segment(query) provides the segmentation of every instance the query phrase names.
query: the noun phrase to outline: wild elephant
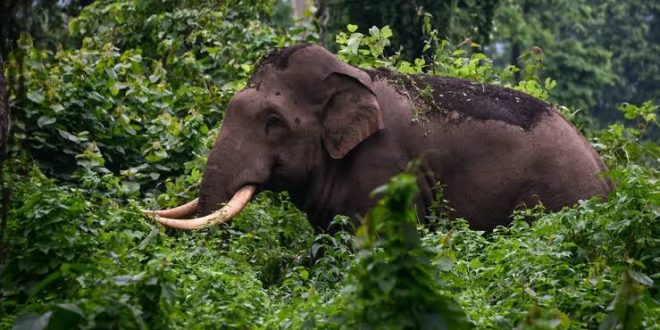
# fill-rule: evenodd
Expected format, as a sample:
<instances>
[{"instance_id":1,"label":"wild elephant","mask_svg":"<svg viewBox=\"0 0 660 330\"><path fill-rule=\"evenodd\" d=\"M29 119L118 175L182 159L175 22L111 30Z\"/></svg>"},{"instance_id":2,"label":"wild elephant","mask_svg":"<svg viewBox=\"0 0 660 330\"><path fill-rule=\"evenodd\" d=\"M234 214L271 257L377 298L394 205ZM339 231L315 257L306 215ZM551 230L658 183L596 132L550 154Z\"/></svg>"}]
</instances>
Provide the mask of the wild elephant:
<instances>
[{"instance_id":1,"label":"wild elephant","mask_svg":"<svg viewBox=\"0 0 660 330\"><path fill-rule=\"evenodd\" d=\"M404 169L411 160L418 160L418 181L421 192L417 207L422 218L434 198L434 187L441 184L452 211L450 216L466 218L473 229L488 230L508 223L510 214L517 206L541 203L549 210L556 210L595 195L605 196L613 186L598 174L606 168L595 151L580 133L549 104L523 93L509 89L460 79L423 75L404 75L385 70L365 71L343 63L322 47L314 45L300 45L276 51L264 58L256 68L247 88L236 94L228 104L219 136L210 154L197 200L175 209L147 212L165 226L183 229L199 228L227 221L241 210L255 193L263 190L288 191L294 204L306 213L317 232L327 230L335 214L361 215L375 204L370 192ZM202 217L194 219L173 219L196 211Z\"/></svg>"}]
</instances>

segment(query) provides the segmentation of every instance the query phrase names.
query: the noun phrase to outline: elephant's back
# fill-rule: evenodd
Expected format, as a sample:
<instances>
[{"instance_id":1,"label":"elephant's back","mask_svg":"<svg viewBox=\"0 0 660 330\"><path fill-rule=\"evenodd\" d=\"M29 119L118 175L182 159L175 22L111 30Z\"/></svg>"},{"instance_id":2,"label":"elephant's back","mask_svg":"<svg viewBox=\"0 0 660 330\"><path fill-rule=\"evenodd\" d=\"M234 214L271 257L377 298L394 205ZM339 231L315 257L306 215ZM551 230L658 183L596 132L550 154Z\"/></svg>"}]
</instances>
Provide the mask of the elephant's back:
<instances>
[{"instance_id":1,"label":"elephant's back","mask_svg":"<svg viewBox=\"0 0 660 330\"><path fill-rule=\"evenodd\" d=\"M533 128L546 116L552 114L553 110L551 105L530 95L508 88L457 78L422 74L414 75L405 75L382 69L368 72L373 79L386 79L395 89L412 97L416 103L423 103L421 115L432 116L448 116L452 113L459 114L461 118L469 118L482 121L489 120L501 121L508 124L518 126L527 131Z\"/></svg>"},{"instance_id":2,"label":"elephant's back","mask_svg":"<svg viewBox=\"0 0 660 330\"><path fill-rule=\"evenodd\" d=\"M423 75L406 75L380 70L370 72L372 79L379 82L376 92L386 111L386 127L397 127L389 132L403 132L398 139L413 158L423 158L424 173L433 172L434 176L421 190L432 199L433 178L437 178L444 188L443 192L455 212L453 216L469 219L472 228L489 230L499 224L508 224L511 211L521 204L532 205L541 202L550 210L557 210L594 195L606 195L612 188L611 183L598 174L606 169L596 152L575 127L548 103L515 90L461 79ZM393 115L387 116L387 111L412 116L426 116L418 120L399 120ZM392 106L394 99L404 100L407 106ZM392 98L393 89L402 94Z\"/></svg>"},{"instance_id":3,"label":"elephant's back","mask_svg":"<svg viewBox=\"0 0 660 330\"><path fill-rule=\"evenodd\" d=\"M555 112L535 128L531 134L531 138L535 140L535 158L532 168L546 174L545 183L546 187L553 187L559 190L554 198L559 200L553 208L551 203L545 203L552 210L557 210L564 206L569 205L580 199L598 195L605 196L614 189L612 182L601 174L608 170L596 151L585 137L567 120L557 112Z\"/></svg>"}]
</instances>

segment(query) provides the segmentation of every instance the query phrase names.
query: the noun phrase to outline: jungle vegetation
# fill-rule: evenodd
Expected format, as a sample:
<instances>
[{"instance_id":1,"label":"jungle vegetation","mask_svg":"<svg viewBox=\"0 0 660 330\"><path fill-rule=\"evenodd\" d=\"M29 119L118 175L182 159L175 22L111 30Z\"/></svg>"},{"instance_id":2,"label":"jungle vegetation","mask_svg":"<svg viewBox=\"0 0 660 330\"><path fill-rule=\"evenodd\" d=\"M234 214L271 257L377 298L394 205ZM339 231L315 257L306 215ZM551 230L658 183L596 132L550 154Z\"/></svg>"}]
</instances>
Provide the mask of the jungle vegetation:
<instances>
[{"instance_id":1,"label":"jungle vegetation","mask_svg":"<svg viewBox=\"0 0 660 330\"><path fill-rule=\"evenodd\" d=\"M658 124L660 73L658 3L643 1L539 1L531 0L469 1L384 1L370 9L356 1L319 2L296 21L289 17L289 3L271 0L100 0L92 1L33 1L31 7L12 0L3 4L2 57L10 95L12 126L7 157L2 165L5 196L0 234L0 329L212 329L219 328L302 329L660 329L660 198ZM287 194L262 193L231 224L196 232L171 232L146 220L139 209L176 206L195 197L208 153L218 132L228 100L245 85L256 62L272 48L322 40L346 62L361 67L460 77L514 88L551 102L581 130L599 151L617 188L606 200L591 199L556 213L545 213L541 207L517 211L512 225L487 234L470 230L464 220L448 221L441 193L428 219L417 219L411 202L417 191L414 176L403 172L375 192L381 200L354 231L315 235L305 217L290 202ZM336 216L335 222L348 228L348 218ZM319 8L328 11L325 18L319 16Z\"/></svg>"}]
</instances>

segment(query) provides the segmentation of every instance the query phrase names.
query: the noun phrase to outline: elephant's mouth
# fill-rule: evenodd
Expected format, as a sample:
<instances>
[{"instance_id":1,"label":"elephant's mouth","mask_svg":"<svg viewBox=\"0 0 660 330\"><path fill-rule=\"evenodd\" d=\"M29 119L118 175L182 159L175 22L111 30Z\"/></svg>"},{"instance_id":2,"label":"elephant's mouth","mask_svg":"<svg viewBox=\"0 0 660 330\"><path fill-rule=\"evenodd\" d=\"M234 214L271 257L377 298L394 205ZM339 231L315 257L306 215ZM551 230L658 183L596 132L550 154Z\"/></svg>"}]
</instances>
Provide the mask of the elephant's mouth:
<instances>
[{"instance_id":1,"label":"elephant's mouth","mask_svg":"<svg viewBox=\"0 0 660 330\"><path fill-rule=\"evenodd\" d=\"M220 209L208 215L199 218L183 219L176 219L192 213L197 210L198 204L198 198L184 205L170 209L162 210L143 210L143 213L166 227L189 230L206 228L214 225L226 223L230 221L245 208L257 190L257 185L251 184L247 184L238 189L231 199Z\"/></svg>"}]
</instances>

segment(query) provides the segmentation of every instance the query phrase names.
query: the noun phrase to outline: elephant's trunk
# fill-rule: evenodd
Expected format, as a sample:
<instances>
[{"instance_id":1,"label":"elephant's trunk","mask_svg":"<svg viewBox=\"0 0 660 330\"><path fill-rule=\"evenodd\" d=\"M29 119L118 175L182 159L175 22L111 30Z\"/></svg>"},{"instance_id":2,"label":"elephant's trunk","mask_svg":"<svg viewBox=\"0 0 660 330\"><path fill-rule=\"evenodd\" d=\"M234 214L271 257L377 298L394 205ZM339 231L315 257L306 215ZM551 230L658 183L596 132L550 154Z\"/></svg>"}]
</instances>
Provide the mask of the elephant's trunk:
<instances>
[{"instance_id":1,"label":"elephant's trunk","mask_svg":"<svg viewBox=\"0 0 660 330\"><path fill-rule=\"evenodd\" d=\"M197 212L198 216L206 216L219 209L220 205L228 201L241 189L247 186L252 186L260 188L263 183L269 181L273 161L268 152L261 150L259 145L252 139L242 137L244 133L230 126L231 121L226 119L229 123L225 123L219 137L209 155L199 190L199 198Z\"/></svg>"},{"instance_id":2,"label":"elephant's trunk","mask_svg":"<svg viewBox=\"0 0 660 330\"><path fill-rule=\"evenodd\" d=\"M237 191L225 206L218 210L206 216L192 219L174 219L161 216L160 213L168 214L182 214L183 210L188 211L193 203L197 206L197 200L191 202L178 208L160 211L146 211L145 214L152 216L159 223L167 227L178 229L183 229L188 230L205 228L219 224L226 223L235 217L248 203L253 196L256 190L256 186L252 185L246 185Z\"/></svg>"},{"instance_id":3,"label":"elephant's trunk","mask_svg":"<svg viewBox=\"0 0 660 330\"><path fill-rule=\"evenodd\" d=\"M187 204L170 210L152 211L144 212L161 224L168 227L180 229L198 229L228 222L244 208L256 192L259 184L267 181L273 164L264 152L254 152L256 148L250 139L234 138L232 132L238 132L230 126L225 124L208 158L206 167L199 191L198 199ZM198 218L190 219L175 219L194 212L197 211ZM245 159L250 159L249 167L247 165Z\"/></svg>"}]
</instances>

